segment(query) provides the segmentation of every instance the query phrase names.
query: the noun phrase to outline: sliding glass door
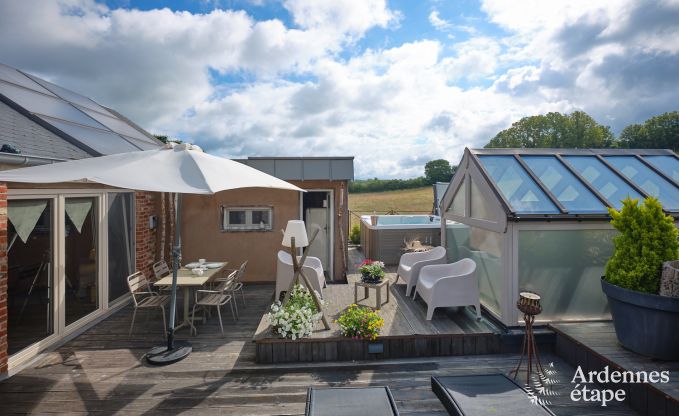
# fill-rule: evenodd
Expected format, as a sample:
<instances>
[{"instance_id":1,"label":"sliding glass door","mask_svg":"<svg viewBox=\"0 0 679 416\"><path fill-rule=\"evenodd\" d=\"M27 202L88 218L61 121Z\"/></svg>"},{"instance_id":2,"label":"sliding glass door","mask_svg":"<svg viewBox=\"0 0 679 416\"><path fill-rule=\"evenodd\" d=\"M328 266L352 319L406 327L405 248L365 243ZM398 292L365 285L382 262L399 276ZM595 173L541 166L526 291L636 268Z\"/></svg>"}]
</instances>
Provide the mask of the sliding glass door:
<instances>
[{"instance_id":1,"label":"sliding glass door","mask_svg":"<svg viewBox=\"0 0 679 416\"><path fill-rule=\"evenodd\" d=\"M49 336L54 334L54 284L52 263L53 255L54 220L53 215L54 200L49 199L8 200L8 253L8 326L7 330L8 354L11 355Z\"/></svg>"},{"instance_id":2,"label":"sliding glass door","mask_svg":"<svg viewBox=\"0 0 679 416\"><path fill-rule=\"evenodd\" d=\"M100 190L10 189L7 211L8 269L8 322L7 333L10 370L20 365L65 336L75 333L94 319L105 315L110 307L122 306L125 296L129 296L126 278L135 270L135 198L133 192Z\"/></svg>"},{"instance_id":3,"label":"sliding glass door","mask_svg":"<svg viewBox=\"0 0 679 416\"><path fill-rule=\"evenodd\" d=\"M65 274L64 278L65 318L66 327L98 309L99 303L98 260L98 197L67 197L64 201L64 232Z\"/></svg>"},{"instance_id":4,"label":"sliding glass door","mask_svg":"<svg viewBox=\"0 0 679 416\"><path fill-rule=\"evenodd\" d=\"M129 293L127 282L127 277L135 271L135 240L134 207L134 193L108 193L108 199L108 280L108 301L112 302Z\"/></svg>"}]
</instances>

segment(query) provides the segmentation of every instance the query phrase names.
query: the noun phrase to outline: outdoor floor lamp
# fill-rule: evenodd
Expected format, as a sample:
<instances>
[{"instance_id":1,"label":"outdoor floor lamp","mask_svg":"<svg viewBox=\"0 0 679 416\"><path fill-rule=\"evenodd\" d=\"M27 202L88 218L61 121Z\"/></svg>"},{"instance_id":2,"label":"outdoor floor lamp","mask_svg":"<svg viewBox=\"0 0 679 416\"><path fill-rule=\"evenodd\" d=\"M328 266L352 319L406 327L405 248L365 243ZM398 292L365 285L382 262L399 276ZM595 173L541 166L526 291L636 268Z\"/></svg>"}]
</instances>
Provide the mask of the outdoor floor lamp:
<instances>
[{"instance_id":1,"label":"outdoor floor lamp","mask_svg":"<svg viewBox=\"0 0 679 416\"><path fill-rule=\"evenodd\" d=\"M283 305L287 302L295 285L299 284L301 276L301 282L309 291L319 312L321 313L322 321L325 329L331 329L322 310L322 305L317 294L302 270L308 254L309 248L314 241L319 231L317 227L309 241L304 221L300 220L289 220L285 229L283 238L282 245L289 248L292 259L293 269L293 278L283 300ZM303 254L298 262L297 253L297 247L303 248Z\"/></svg>"}]
</instances>

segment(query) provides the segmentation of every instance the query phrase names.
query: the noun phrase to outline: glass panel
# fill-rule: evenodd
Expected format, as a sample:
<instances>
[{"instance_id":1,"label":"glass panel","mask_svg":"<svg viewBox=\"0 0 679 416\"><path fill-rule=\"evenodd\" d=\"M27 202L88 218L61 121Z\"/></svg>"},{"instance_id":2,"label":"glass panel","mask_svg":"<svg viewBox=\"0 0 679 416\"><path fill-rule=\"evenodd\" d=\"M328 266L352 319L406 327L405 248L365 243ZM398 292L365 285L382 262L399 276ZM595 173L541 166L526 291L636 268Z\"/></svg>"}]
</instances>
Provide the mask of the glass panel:
<instances>
[{"instance_id":1,"label":"glass panel","mask_svg":"<svg viewBox=\"0 0 679 416\"><path fill-rule=\"evenodd\" d=\"M644 156L643 158L650 163L659 170L676 181L679 181L679 160L675 157L667 155L668 156Z\"/></svg>"},{"instance_id":2,"label":"glass panel","mask_svg":"<svg viewBox=\"0 0 679 416\"><path fill-rule=\"evenodd\" d=\"M503 287L502 260L502 254L503 234L493 232L451 221L446 221L446 246L449 264L464 258L471 258L476 262L477 266L476 272L479 280L481 303L497 315L501 316L500 300L502 296Z\"/></svg>"},{"instance_id":3,"label":"glass panel","mask_svg":"<svg viewBox=\"0 0 679 416\"><path fill-rule=\"evenodd\" d=\"M8 290L7 314L8 318L7 334L8 354L11 355L54 333L53 324L53 280L51 264L53 256L52 200L42 199L40 200L8 200L8 209L15 211L15 218L33 217L32 214L22 215L21 211L30 210L37 206L43 208L37 220L29 231L25 241L19 237L12 221L8 221L8 235L9 243L7 252L8 264L7 280Z\"/></svg>"},{"instance_id":4,"label":"glass panel","mask_svg":"<svg viewBox=\"0 0 679 416\"><path fill-rule=\"evenodd\" d=\"M252 213L252 224L254 225L258 225L262 226L269 225L269 211L267 210L253 210Z\"/></svg>"},{"instance_id":5,"label":"glass panel","mask_svg":"<svg viewBox=\"0 0 679 416\"><path fill-rule=\"evenodd\" d=\"M153 140L143 134L125 122L118 119L119 118L108 117L96 112L81 107L81 110L115 132L129 136L141 141L149 143L154 143Z\"/></svg>"},{"instance_id":6,"label":"glass panel","mask_svg":"<svg viewBox=\"0 0 679 416\"><path fill-rule=\"evenodd\" d=\"M492 214L493 211L490 205L485 196L478 187L473 179L470 178L471 204L470 210L471 212L470 216L474 218L492 221L492 220L496 220Z\"/></svg>"},{"instance_id":7,"label":"glass panel","mask_svg":"<svg viewBox=\"0 0 679 416\"><path fill-rule=\"evenodd\" d=\"M616 234L616 230L551 230L529 231L519 231L518 244L518 254L519 290L531 290L541 295L543 311L536 319L541 320L564 320L609 319L609 311L606 299L601 289L600 277L604 274L604 266L614 250L612 239Z\"/></svg>"},{"instance_id":8,"label":"glass panel","mask_svg":"<svg viewBox=\"0 0 679 416\"><path fill-rule=\"evenodd\" d=\"M156 143L151 143L147 141L144 141L140 140L124 135L121 134L122 137L133 144L135 146L143 150L150 150L157 149L161 146L160 145Z\"/></svg>"},{"instance_id":9,"label":"glass panel","mask_svg":"<svg viewBox=\"0 0 679 416\"><path fill-rule=\"evenodd\" d=\"M71 207L65 216L65 240L64 244L65 250L65 321L67 326L94 311L98 308L98 284L97 261L98 257L97 234L97 200L93 196L83 198L66 198L66 204Z\"/></svg>"},{"instance_id":10,"label":"glass panel","mask_svg":"<svg viewBox=\"0 0 679 416\"><path fill-rule=\"evenodd\" d=\"M564 156L564 159L595 189L599 192L619 210L622 205L622 201L628 197L643 199L643 197L603 163L595 157L591 156Z\"/></svg>"},{"instance_id":11,"label":"glass panel","mask_svg":"<svg viewBox=\"0 0 679 416\"><path fill-rule=\"evenodd\" d=\"M134 272L135 262L134 193L108 193L108 271L109 287L108 300L112 301L128 293L127 277Z\"/></svg>"},{"instance_id":12,"label":"glass panel","mask_svg":"<svg viewBox=\"0 0 679 416\"><path fill-rule=\"evenodd\" d=\"M63 99L72 103L107 114L111 114L108 111L90 99L74 92L66 89L42 79L29 75L32 80L48 89Z\"/></svg>"},{"instance_id":13,"label":"glass panel","mask_svg":"<svg viewBox=\"0 0 679 416\"><path fill-rule=\"evenodd\" d=\"M105 155L135 151L139 149L115 134L107 131L79 126L49 118L41 117L43 119L65 133L70 135L79 141L100 153Z\"/></svg>"},{"instance_id":14,"label":"glass panel","mask_svg":"<svg viewBox=\"0 0 679 416\"><path fill-rule=\"evenodd\" d=\"M245 225L246 223L246 211L242 210L238 211L233 210L228 212L228 224L231 225Z\"/></svg>"},{"instance_id":15,"label":"glass panel","mask_svg":"<svg viewBox=\"0 0 679 416\"><path fill-rule=\"evenodd\" d=\"M540 180L564 206L569 212L578 213L585 213L598 212L603 213L607 212L606 208L592 192L586 188L575 175L573 175L555 156L522 156L523 160L533 172Z\"/></svg>"},{"instance_id":16,"label":"glass panel","mask_svg":"<svg viewBox=\"0 0 679 416\"><path fill-rule=\"evenodd\" d=\"M545 193L530 177L516 159L512 156L503 156L482 155L478 157L497 185L498 188L509 202L514 211L520 213L561 213L558 209L549 199Z\"/></svg>"},{"instance_id":17,"label":"glass panel","mask_svg":"<svg viewBox=\"0 0 679 416\"><path fill-rule=\"evenodd\" d=\"M85 114L63 100L4 83L0 83L0 92L30 112L36 113L93 127L102 128L103 126Z\"/></svg>"},{"instance_id":18,"label":"glass panel","mask_svg":"<svg viewBox=\"0 0 679 416\"><path fill-rule=\"evenodd\" d=\"M466 181L464 178L453 198L451 205L447 211L453 214L461 216L465 216L465 204L466 196L465 185Z\"/></svg>"},{"instance_id":19,"label":"glass panel","mask_svg":"<svg viewBox=\"0 0 679 416\"><path fill-rule=\"evenodd\" d=\"M605 159L618 170L649 194L658 198L665 209L670 210L679 210L679 189L665 179L659 176L648 167L634 157L626 156L606 156Z\"/></svg>"},{"instance_id":20,"label":"glass panel","mask_svg":"<svg viewBox=\"0 0 679 416\"><path fill-rule=\"evenodd\" d=\"M53 96L53 94L31 80L16 70L7 66L0 64L0 79L34 90Z\"/></svg>"}]
</instances>

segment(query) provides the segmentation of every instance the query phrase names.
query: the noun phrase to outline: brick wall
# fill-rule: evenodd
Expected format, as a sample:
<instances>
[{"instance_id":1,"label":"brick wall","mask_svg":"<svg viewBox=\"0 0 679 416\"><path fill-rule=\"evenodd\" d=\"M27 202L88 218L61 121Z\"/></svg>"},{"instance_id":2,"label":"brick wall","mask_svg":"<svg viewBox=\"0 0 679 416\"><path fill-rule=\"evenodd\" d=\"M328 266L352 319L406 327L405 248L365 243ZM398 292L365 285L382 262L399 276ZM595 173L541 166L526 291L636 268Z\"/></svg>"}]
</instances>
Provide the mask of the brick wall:
<instances>
[{"instance_id":1,"label":"brick wall","mask_svg":"<svg viewBox=\"0 0 679 416\"><path fill-rule=\"evenodd\" d=\"M5 183L0 183L0 375L7 372L8 347L7 340L8 317L7 306L7 290L8 286L7 273L8 269L7 250L7 187Z\"/></svg>"},{"instance_id":2,"label":"brick wall","mask_svg":"<svg viewBox=\"0 0 679 416\"><path fill-rule=\"evenodd\" d=\"M142 271L148 278L153 276L152 264L155 262L157 244L156 240L158 227L151 229L149 227L149 217L152 215L158 215L156 211L156 204L159 194L148 192L135 192L136 223L136 271Z\"/></svg>"}]
</instances>

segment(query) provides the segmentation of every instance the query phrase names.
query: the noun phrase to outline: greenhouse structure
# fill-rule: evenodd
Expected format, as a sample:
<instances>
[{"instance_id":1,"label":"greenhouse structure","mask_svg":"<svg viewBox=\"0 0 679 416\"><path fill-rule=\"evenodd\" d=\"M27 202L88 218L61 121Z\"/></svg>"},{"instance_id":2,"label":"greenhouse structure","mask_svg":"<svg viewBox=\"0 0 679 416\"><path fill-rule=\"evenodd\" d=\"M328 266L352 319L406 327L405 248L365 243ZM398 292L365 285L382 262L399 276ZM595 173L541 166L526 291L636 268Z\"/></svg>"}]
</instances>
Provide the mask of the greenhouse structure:
<instances>
[{"instance_id":1,"label":"greenhouse structure","mask_svg":"<svg viewBox=\"0 0 679 416\"><path fill-rule=\"evenodd\" d=\"M543 312L535 318L542 322L610 319L609 310L600 282L606 262L613 252L612 238L616 233L609 222L608 207L620 208L625 197L643 199L650 196L658 197L666 213L679 220L679 157L669 150L577 149L465 149L464 155L442 199L440 210L442 214L442 244L447 248L449 262L468 257L476 261L482 304L489 313L507 326L518 326L521 318L516 306L520 290L534 291L542 297Z\"/></svg>"}]
</instances>

